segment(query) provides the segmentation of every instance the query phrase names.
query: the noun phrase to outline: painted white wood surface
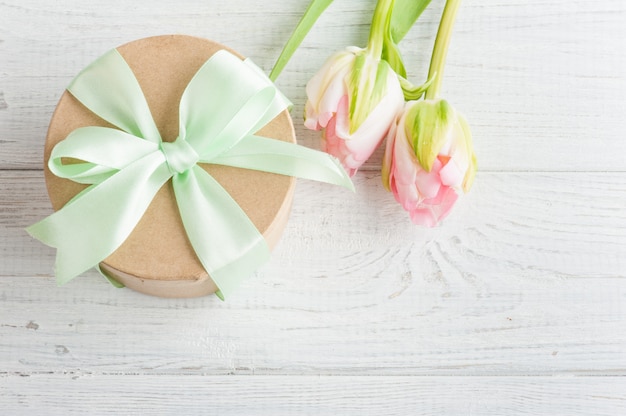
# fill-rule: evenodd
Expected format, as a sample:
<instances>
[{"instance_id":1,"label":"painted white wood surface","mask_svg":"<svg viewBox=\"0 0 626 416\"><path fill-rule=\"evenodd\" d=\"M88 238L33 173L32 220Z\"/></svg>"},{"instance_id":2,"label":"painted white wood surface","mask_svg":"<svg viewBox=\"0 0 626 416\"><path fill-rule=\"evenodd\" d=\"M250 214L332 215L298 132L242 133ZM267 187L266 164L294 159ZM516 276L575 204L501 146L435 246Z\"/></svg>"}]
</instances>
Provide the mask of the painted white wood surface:
<instances>
[{"instance_id":1,"label":"painted white wood surface","mask_svg":"<svg viewBox=\"0 0 626 416\"><path fill-rule=\"evenodd\" d=\"M507 414L541 416L576 416L580 415L611 416L623 414L624 391L618 377L551 378L507 377L351 377L306 376L302 377L268 376L247 377L243 376L220 377L210 376L132 375L122 378L116 375L89 376L69 374L55 375L48 376L10 377L0 380L0 393L11 399L11 406L2 410L22 414L69 415L93 414L94 409L105 415L134 414L166 415L185 414L250 415L264 414L281 416L302 415L339 415L346 416L465 415L498 416ZM180 397L186 397L185 407L180 406ZM119 409L132 409L125 413Z\"/></svg>"},{"instance_id":2,"label":"painted white wood surface","mask_svg":"<svg viewBox=\"0 0 626 416\"><path fill-rule=\"evenodd\" d=\"M41 168L42 145L48 121L64 86L85 65L113 46L141 37L167 33L183 33L220 40L247 55L268 71L309 0L286 1L144 1L11 0L0 2L0 368L0 406L3 414L136 414L234 414L617 415L626 414L626 22L625 2L466 0L461 9L446 69L445 94L471 121L480 167L474 188L439 229L416 228L379 182L380 152L355 179L356 195L322 184L299 181L290 222L272 259L225 304L213 297L185 300L159 299L113 288L92 272L59 289L50 278L55 252L28 237L22 228L50 213ZM277 82L293 102L299 142L316 148L317 136L299 126L306 81L332 51L348 44L364 45L374 0L336 0L312 31ZM424 75L442 3L436 0L402 45L414 81Z\"/></svg>"},{"instance_id":3,"label":"painted white wood surface","mask_svg":"<svg viewBox=\"0 0 626 416\"><path fill-rule=\"evenodd\" d=\"M626 130L626 102L623 97L626 86L626 6L622 0L584 1L567 0L510 2L505 0L466 0L462 6L450 50L443 93L472 123L481 170L520 171L623 170L623 156L626 152L626 142L619 139ZM141 37L169 33L182 33L215 39L235 48L269 70L309 1L190 0L168 1L127 0L95 1L73 0L10 0L1 2L0 50L0 168L39 168L41 164L41 142L54 107L63 89L80 69L111 48ZM278 84L293 101L295 119L299 119L304 107L304 84L332 52L347 45L365 46L374 0L336 0L322 17L279 79ZM401 45L412 78L416 83L426 76L429 55L442 7L442 1L434 1ZM298 137L302 143L316 147L318 136L298 126ZM380 157L374 157L370 166L378 166Z\"/></svg>"}]
</instances>

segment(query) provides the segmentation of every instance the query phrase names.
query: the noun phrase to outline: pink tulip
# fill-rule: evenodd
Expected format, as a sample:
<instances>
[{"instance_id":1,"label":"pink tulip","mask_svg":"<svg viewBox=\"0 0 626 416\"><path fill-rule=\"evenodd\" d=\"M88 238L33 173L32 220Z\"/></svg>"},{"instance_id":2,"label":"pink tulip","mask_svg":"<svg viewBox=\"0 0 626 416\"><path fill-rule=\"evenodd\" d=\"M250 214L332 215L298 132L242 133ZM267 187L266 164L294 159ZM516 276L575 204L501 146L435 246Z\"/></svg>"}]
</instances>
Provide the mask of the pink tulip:
<instances>
[{"instance_id":1,"label":"pink tulip","mask_svg":"<svg viewBox=\"0 0 626 416\"><path fill-rule=\"evenodd\" d=\"M346 50L333 55L313 77L306 86L308 100L306 104L305 127L314 130L323 130L323 150L339 159L351 177L359 167L368 159L386 135L397 114L401 109L404 102L403 92L396 74L386 61L374 58L367 50L349 46Z\"/></svg>"},{"instance_id":2,"label":"pink tulip","mask_svg":"<svg viewBox=\"0 0 626 416\"><path fill-rule=\"evenodd\" d=\"M382 176L385 187L393 193L396 199L409 213L413 223L430 227L435 226L448 215L460 194L470 190L476 171L476 158L473 150L470 130L465 118L457 112L444 100L409 101L389 131L383 163Z\"/></svg>"}]
</instances>

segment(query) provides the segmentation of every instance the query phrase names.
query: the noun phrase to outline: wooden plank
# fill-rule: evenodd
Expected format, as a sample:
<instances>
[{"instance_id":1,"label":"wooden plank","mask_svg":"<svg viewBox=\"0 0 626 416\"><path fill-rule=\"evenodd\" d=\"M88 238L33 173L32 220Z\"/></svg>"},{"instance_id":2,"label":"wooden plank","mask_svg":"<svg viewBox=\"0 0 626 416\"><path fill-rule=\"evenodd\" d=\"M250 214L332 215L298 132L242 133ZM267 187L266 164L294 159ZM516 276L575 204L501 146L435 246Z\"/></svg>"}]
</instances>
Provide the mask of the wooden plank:
<instances>
[{"instance_id":1,"label":"wooden plank","mask_svg":"<svg viewBox=\"0 0 626 416\"><path fill-rule=\"evenodd\" d=\"M292 277L297 282L281 284L284 279L255 279L244 286L237 295L223 304L215 298L176 300L156 299L109 287L92 275L63 290L55 289L49 281L38 278L2 278L0 293L0 370L28 374L51 371L161 374L316 375L538 375L626 375L625 279L573 279L557 283L528 282L506 285L506 275L500 285L493 283L498 277L475 279L484 287L479 294L469 285L446 288L414 278L412 283L392 274L386 282L370 278L314 281Z\"/></svg>"},{"instance_id":2,"label":"wooden plank","mask_svg":"<svg viewBox=\"0 0 626 416\"><path fill-rule=\"evenodd\" d=\"M180 414L253 415L382 415L493 415L574 416L578 415L613 416L626 413L626 379L622 377L587 377L565 378L533 377L301 377L278 376L226 377L157 375L153 376L131 375L67 374L21 375L0 375L0 404L7 415L25 414L68 415L79 414L102 415L136 414L167 415Z\"/></svg>"},{"instance_id":3,"label":"wooden plank","mask_svg":"<svg viewBox=\"0 0 626 416\"><path fill-rule=\"evenodd\" d=\"M615 0L595 1L592 8L586 2L554 1L547 5L537 1L512 3L500 0L464 2L450 50L443 93L471 122L481 169L500 171L569 171L574 170L623 171L623 156L626 152L626 141L618 139L626 129L625 109L626 77L626 2ZM0 12L5 22L0 30L0 151L0 168L41 168L42 145L48 122L61 91L80 69L110 48L137 38L166 33L185 33L219 40L250 56L265 70L269 70L309 0L280 2L279 10L267 4L257 7L244 0L218 1L207 4L190 0L179 0L175 9L158 2L138 11L119 1L97 5L71 0L55 3L54 7L42 0L27 2L12 0L0 3ZM300 121L305 101L304 86L307 81L333 51L348 45L365 45L373 2L351 1L334 2L296 54L277 83L295 104L293 112L300 142L310 147L318 147L318 133L303 130ZM411 78L417 83L423 79L442 4L434 2L402 44ZM377 170L382 156L380 150L364 168Z\"/></svg>"},{"instance_id":4,"label":"wooden plank","mask_svg":"<svg viewBox=\"0 0 626 416\"><path fill-rule=\"evenodd\" d=\"M456 207L444 226L433 229L412 226L407 214L383 188L377 172L361 172L354 178L356 194L340 188L309 181L299 181L290 222L273 259L284 262L274 273L287 266L302 277L359 275L363 273L379 278L390 264L400 267L399 272L433 276L444 272L478 275L488 272L528 279L549 280L583 277L623 277L626 270L626 218L622 209L626 204L626 173L479 173L474 188ZM25 233L24 228L51 213L42 171L0 171L0 272L0 276L20 276L49 275L52 269L54 251L38 243Z\"/></svg>"},{"instance_id":5,"label":"wooden plank","mask_svg":"<svg viewBox=\"0 0 626 416\"><path fill-rule=\"evenodd\" d=\"M449 55L443 95L470 119L481 169L475 187L441 228L427 229L411 226L406 214L380 186L380 150L356 177L357 194L313 182L299 182L290 223L270 262L225 303L211 297L196 299L159 299L113 288L93 271L59 289L50 277L55 252L28 237L23 228L50 213L40 166L47 123L62 90L79 70L109 48L138 38L167 33L183 33L215 39L237 49L268 71L309 0L259 2L236 0L157 2L110 0L105 4L78 1L0 1L0 217L0 407L3 414L160 414L281 415L304 414L373 415L626 415L626 173L624 166L626 119L626 3L620 0L584 1L539 1L467 0L462 4ZM374 1L344 0L333 3L289 64L277 84L296 104L293 111L299 142L317 148L319 136L301 127L305 83L332 52L346 45L364 45ZM413 81L422 81L443 3L434 2L401 46Z\"/></svg>"},{"instance_id":6,"label":"wooden plank","mask_svg":"<svg viewBox=\"0 0 626 416\"><path fill-rule=\"evenodd\" d=\"M41 172L1 172L0 297L0 368L10 372L79 371L216 374L521 375L624 375L626 370L626 215L626 173L479 174L475 189L464 199L444 226L432 230L414 227L400 208L382 188L376 173L356 175L357 194L321 184L299 182L291 220L273 259L224 304L215 298L171 300L153 298L113 288L92 272L60 289L51 280L32 277L51 273L53 251L26 237L20 227L46 214Z\"/></svg>"}]
</instances>

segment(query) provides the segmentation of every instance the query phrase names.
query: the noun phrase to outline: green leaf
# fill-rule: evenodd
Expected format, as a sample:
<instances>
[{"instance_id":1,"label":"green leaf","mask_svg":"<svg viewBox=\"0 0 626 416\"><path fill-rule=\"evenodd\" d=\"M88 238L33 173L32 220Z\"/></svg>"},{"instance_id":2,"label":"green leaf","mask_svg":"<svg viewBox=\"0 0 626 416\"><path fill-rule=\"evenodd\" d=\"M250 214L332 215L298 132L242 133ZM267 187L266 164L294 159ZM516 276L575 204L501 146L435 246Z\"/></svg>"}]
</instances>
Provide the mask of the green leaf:
<instances>
[{"instance_id":1,"label":"green leaf","mask_svg":"<svg viewBox=\"0 0 626 416\"><path fill-rule=\"evenodd\" d=\"M409 101L413 100L417 100L421 98L421 97L431 84L434 79L434 77L426 81L424 84L416 86L411 83L405 78L398 74L398 78L400 82L403 92L405 100Z\"/></svg>"},{"instance_id":2,"label":"green leaf","mask_svg":"<svg viewBox=\"0 0 626 416\"><path fill-rule=\"evenodd\" d=\"M392 3L393 7L386 17L384 24L382 59L387 61L391 67L400 77L405 78L407 75L403 60L398 47L392 36L392 30L391 26L393 17L394 8L397 0Z\"/></svg>"},{"instance_id":3,"label":"green leaf","mask_svg":"<svg viewBox=\"0 0 626 416\"><path fill-rule=\"evenodd\" d=\"M402 58L397 45L413 25L431 0L395 0L390 22L387 22L386 32L384 36L384 46L382 54L382 59L386 60L401 78L406 78L406 72ZM407 99L417 99L408 97L421 95L421 91L404 93Z\"/></svg>"},{"instance_id":4,"label":"green leaf","mask_svg":"<svg viewBox=\"0 0 626 416\"><path fill-rule=\"evenodd\" d=\"M396 44L390 38L389 42L386 38L385 40L382 55L382 59L388 62L391 67L400 77L405 78L407 77L406 71L402 57Z\"/></svg>"},{"instance_id":5,"label":"green leaf","mask_svg":"<svg viewBox=\"0 0 626 416\"><path fill-rule=\"evenodd\" d=\"M275 81L294 53L314 24L327 7L331 4L333 0L312 0L288 41L285 45L270 74L269 77L272 81Z\"/></svg>"},{"instance_id":6,"label":"green leaf","mask_svg":"<svg viewBox=\"0 0 626 416\"><path fill-rule=\"evenodd\" d=\"M402 40L421 14L429 4L431 0L396 0L392 16L391 27L391 32L393 40L398 43Z\"/></svg>"}]
</instances>

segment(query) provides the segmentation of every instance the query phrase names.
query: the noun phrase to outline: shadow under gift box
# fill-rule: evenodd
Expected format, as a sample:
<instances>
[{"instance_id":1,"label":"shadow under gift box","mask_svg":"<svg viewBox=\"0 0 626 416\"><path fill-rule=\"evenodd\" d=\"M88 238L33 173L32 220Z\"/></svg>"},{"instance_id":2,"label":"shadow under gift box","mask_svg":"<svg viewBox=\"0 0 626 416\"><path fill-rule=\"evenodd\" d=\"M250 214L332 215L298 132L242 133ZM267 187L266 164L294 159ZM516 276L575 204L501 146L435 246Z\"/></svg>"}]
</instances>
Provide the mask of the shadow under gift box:
<instances>
[{"instance_id":1,"label":"shadow under gift box","mask_svg":"<svg viewBox=\"0 0 626 416\"><path fill-rule=\"evenodd\" d=\"M123 244L99 265L102 270L126 286L140 292L161 297L191 297L207 295L217 291L217 287L200 263L187 237L179 214L170 179L158 192L140 221ZM177 138L179 130L179 103L186 86L201 66L217 51L225 49L241 58L239 54L224 46L208 40L183 35L169 35L141 39L116 48L131 68L141 87L163 141L172 142ZM289 217L295 184L293 177L246 169L200 163L226 190L241 207L261 233L272 249L278 241ZM54 210L58 210L87 186L54 176L47 167L52 148L76 128L88 126L114 127L90 111L66 90L58 104L51 120L46 140L44 158L45 177L49 195ZM259 135L295 144L295 133L289 113L285 110L259 131ZM206 230L206 238L212 238L210 230Z\"/></svg>"}]
</instances>

